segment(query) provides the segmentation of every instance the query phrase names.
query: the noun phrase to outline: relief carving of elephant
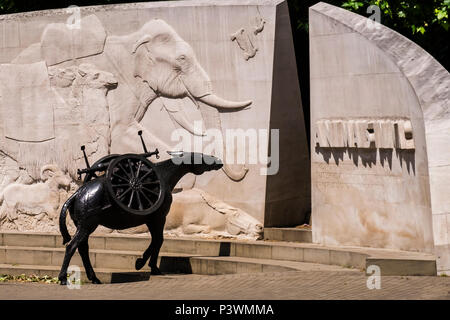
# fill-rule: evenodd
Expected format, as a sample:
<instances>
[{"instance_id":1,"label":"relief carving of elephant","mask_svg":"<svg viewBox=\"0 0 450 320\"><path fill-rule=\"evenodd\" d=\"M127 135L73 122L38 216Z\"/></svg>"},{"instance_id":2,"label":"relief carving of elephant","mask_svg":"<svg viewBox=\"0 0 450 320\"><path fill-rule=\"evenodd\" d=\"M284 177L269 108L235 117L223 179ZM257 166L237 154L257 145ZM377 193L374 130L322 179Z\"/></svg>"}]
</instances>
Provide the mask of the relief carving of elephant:
<instances>
[{"instance_id":1,"label":"relief carving of elephant","mask_svg":"<svg viewBox=\"0 0 450 320\"><path fill-rule=\"evenodd\" d=\"M191 46L187 43L167 24L161 20L153 20L141 28L146 30L143 36L134 43L132 50L134 57L134 76L145 85L140 85L142 98L134 118L139 122L143 117L145 112L151 103L159 97L174 98L189 98L196 107L201 111L203 119L213 123L215 128L222 130L221 126L219 110L223 109L234 110L240 110L249 106L253 101L244 101L236 102L223 99L213 93L210 79L199 63ZM164 105L170 115L179 125L195 135L202 135L202 132L195 132L195 128L186 118L182 110ZM227 176L233 180L238 181L244 178L248 170L244 165L237 170L231 169L228 165L224 165L223 169ZM205 108L214 109L206 112Z\"/></svg>"}]
</instances>

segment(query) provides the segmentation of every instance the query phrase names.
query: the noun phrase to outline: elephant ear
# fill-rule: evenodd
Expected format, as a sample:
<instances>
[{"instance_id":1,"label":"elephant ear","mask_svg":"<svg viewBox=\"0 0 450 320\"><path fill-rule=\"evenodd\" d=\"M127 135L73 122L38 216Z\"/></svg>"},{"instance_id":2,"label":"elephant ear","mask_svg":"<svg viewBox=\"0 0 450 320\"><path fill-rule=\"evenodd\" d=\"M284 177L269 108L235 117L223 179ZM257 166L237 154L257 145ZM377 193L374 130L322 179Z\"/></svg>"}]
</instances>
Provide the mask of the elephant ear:
<instances>
[{"instance_id":1,"label":"elephant ear","mask_svg":"<svg viewBox=\"0 0 450 320\"><path fill-rule=\"evenodd\" d=\"M132 48L132 54L136 53L136 52L140 46L144 44L149 42L160 43L167 43L173 41L174 41L173 35L167 32L156 32L154 35L146 34L139 38L134 44Z\"/></svg>"},{"instance_id":2,"label":"elephant ear","mask_svg":"<svg viewBox=\"0 0 450 320\"><path fill-rule=\"evenodd\" d=\"M134 44L132 48L132 54L134 57L134 71L133 73L135 77L140 77L140 74L143 62L149 63L149 61L151 65L154 65L154 61L150 54L150 52L148 48L147 47L143 48L146 50L139 50L140 47L145 44L151 41L152 37L149 35L144 35L144 36L137 40ZM151 87L154 89L156 88Z\"/></svg>"},{"instance_id":3,"label":"elephant ear","mask_svg":"<svg viewBox=\"0 0 450 320\"><path fill-rule=\"evenodd\" d=\"M144 35L135 42L132 48L132 54L135 54L137 50L142 44L150 42L152 39L153 38L149 35Z\"/></svg>"}]
</instances>

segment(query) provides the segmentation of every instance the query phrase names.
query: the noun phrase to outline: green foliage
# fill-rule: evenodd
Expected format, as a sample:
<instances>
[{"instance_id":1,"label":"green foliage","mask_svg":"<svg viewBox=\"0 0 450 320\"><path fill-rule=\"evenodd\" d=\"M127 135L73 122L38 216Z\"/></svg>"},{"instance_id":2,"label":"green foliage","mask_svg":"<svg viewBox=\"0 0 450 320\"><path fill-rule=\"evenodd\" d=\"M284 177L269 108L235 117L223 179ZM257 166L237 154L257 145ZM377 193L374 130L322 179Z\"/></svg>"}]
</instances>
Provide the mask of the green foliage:
<instances>
[{"instance_id":1,"label":"green foliage","mask_svg":"<svg viewBox=\"0 0 450 320\"><path fill-rule=\"evenodd\" d=\"M15 1L13 0L1 0L0 3L0 12L2 12L7 13L12 12L15 6Z\"/></svg>"},{"instance_id":2,"label":"green foliage","mask_svg":"<svg viewBox=\"0 0 450 320\"><path fill-rule=\"evenodd\" d=\"M344 8L352 10L357 10L364 5L364 3L360 1L356 1L351 0L344 2L341 6Z\"/></svg>"},{"instance_id":3,"label":"green foliage","mask_svg":"<svg viewBox=\"0 0 450 320\"><path fill-rule=\"evenodd\" d=\"M381 10L383 18L387 20L387 25L392 25L393 29L401 29L399 30L409 29L414 34L418 33L423 34L435 26L442 28L447 32L449 27L448 16L450 9L450 0L409 0L405 1L383 0L367 0L363 1L347 0L341 6L347 9L364 15L363 9L373 4L378 6Z\"/></svg>"},{"instance_id":4,"label":"green foliage","mask_svg":"<svg viewBox=\"0 0 450 320\"><path fill-rule=\"evenodd\" d=\"M367 8L371 5L375 5L379 7L381 12L382 23L402 33L407 37L409 33L414 34L419 33L424 34L435 27L448 31L449 24L450 0L343 0L339 1L331 0L326 2L346 9L367 17ZM302 30L307 30L307 15L304 10L313 5L319 1L288 0L289 4L292 8L297 29Z\"/></svg>"},{"instance_id":5,"label":"green foliage","mask_svg":"<svg viewBox=\"0 0 450 320\"><path fill-rule=\"evenodd\" d=\"M59 283L59 282L58 278L54 277L54 278L51 277L46 275L42 276L32 275L28 275L28 276L24 274L13 276L15 275L7 275L3 274L5 275L0 275L0 282L14 281L19 282L35 282L51 284L52 283Z\"/></svg>"},{"instance_id":6,"label":"green foliage","mask_svg":"<svg viewBox=\"0 0 450 320\"><path fill-rule=\"evenodd\" d=\"M367 17L372 15L366 11L370 5L375 5L380 8L381 22L384 25L398 32L418 44L432 55L448 70L450 70L449 33L449 26L450 0L323 0L326 2L333 5L341 7ZM308 50L308 8L318 2L317 0L288 0L297 56L299 51ZM301 70L307 70L307 67L303 61L298 61L300 74Z\"/></svg>"},{"instance_id":7,"label":"green foliage","mask_svg":"<svg viewBox=\"0 0 450 320\"><path fill-rule=\"evenodd\" d=\"M364 16L368 15L366 11L369 5L376 5L380 8L381 14L381 23L403 35L419 45L427 51L433 56L448 70L450 69L449 39L449 26L450 0L351 0L345 0L340 6Z\"/></svg>"}]
</instances>

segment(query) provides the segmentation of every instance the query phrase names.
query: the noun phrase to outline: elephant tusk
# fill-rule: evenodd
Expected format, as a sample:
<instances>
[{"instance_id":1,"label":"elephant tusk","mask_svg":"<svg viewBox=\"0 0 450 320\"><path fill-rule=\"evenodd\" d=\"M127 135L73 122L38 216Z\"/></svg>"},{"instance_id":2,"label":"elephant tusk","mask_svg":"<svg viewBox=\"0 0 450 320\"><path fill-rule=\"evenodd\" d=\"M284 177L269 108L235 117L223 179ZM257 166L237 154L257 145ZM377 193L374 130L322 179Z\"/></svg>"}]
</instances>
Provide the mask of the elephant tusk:
<instances>
[{"instance_id":1,"label":"elephant tusk","mask_svg":"<svg viewBox=\"0 0 450 320\"><path fill-rule=\"evenodd\" d=\"M201 129L200 128L201 132L196 131L199 130L189 122L182 111L177 111L173 112L169 111L166 107L166 109L171 119L177 123L183 128L192 134L198 136L206 136L206 133Z\"/></svg>"},{"instance_id":2,"label":"elephant tusk","mask_svg":"<svg viewBox=\"0 0 450 320\"><path fill-rule=\"evenodd\" d=\"M238 102L225 100L213 94L209 94L202 97L200 97L196 98L200 101L213 107L220 108L230 109L237 108L243 108L248 106L253 103L252 102L251 100Z\"/></svg>"}]
</instances>

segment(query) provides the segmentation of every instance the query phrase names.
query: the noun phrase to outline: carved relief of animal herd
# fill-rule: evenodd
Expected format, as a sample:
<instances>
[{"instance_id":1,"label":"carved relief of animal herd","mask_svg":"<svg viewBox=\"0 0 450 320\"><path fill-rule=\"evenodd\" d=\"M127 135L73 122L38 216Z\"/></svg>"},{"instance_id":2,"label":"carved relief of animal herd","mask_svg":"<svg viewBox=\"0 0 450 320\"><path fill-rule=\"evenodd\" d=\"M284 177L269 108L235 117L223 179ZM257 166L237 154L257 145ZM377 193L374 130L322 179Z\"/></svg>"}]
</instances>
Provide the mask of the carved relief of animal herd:
<instances>
[{"instance_id":1,"label":"carved relief of animal herd","mask_svg":"<svg viewBox=\"0 0 450 320\"><path fill-rule=\"evenodd\" d=\"M180 37L174 29L163 20L155 19L146 23L136 32L122 36L108 35L95 15L89 15L82 19L80 30L68 30L63 23L51 23L45 27L40 41L23 50L11 63L3 66L9 70L21 70L9 77L20 86L20 79L40 70L46 70L47 80L35 88L29 88L31 100L25 103L27 110L9 110L8 116L17 120L28 119L23 125L38 126L30 115L39 112L39 106L44 104L51 105L51 115L44 119L47 132L41 140L34 137L0 136L0 230L13 230L54 231L58 230L56 219L63 203L81 184L76 178L76 168L81 167L82 159L79 149L80 145L86 145L89 159L94 161L109 153L124 153L140 148L135 132L142 130L145 138L161 150L170 150L170 145L160 137L173 128L183 128L192 134L196 135L186 111L199 113L201 119L221 130L220 113L224 110L238 112L251 105L252 101L230 101L214 94L210 78L199 63L191 46ZM167 218L166 229L177 235L203 233L242 234L256 238L262 235L261 223L244 211L228 204L200 189L193 183L186 188L186 184L175 190L173 207ZM167 112L174 123L165 123L157 128L149 128L142 125L141 121L152 104L157 102L165 107L159 112ZM231 180L239 181L245 178L248 168L244 165L231 167L224 163L222 170ZM41 90L43 86L49 93L44 101L33 101L32 90ZM148 231L137 228L123 231L135 233ZM76 51L67 45L67 41L75 42ZM257 33L262 31L264 22L260 19ZM90 39L84 46L79 39ZM103 228L102 232L113 232L113 229ZM19 66L31 66L25 70ZM180 108L180 101L186 105Z\"/></svg>"}]
</instances>

